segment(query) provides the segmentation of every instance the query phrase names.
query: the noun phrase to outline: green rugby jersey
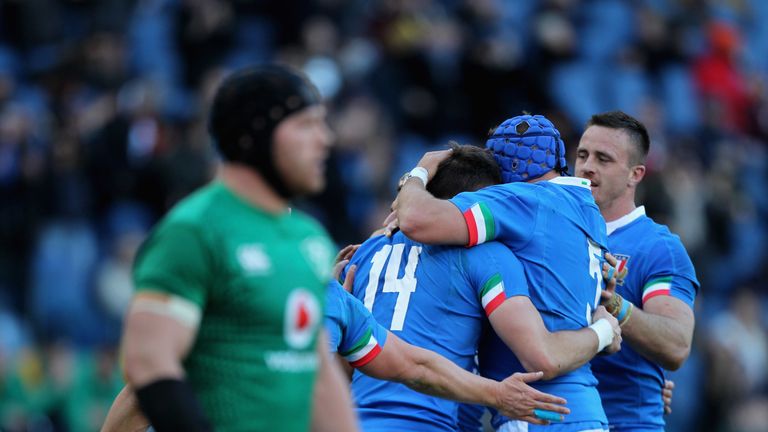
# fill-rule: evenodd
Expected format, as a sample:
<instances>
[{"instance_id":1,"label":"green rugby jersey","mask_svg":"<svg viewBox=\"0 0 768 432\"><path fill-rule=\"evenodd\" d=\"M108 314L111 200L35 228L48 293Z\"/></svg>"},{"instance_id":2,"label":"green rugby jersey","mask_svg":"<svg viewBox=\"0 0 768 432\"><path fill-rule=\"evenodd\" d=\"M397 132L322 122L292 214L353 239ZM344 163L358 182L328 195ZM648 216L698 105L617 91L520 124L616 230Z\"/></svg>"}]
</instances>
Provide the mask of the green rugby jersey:
<instances>
[{"instance_id":1,"label":"green rugby jersey","mask_svg":"<svg viewBox=\"0 0 768 432\"><path fill-rule=\"evenodd\" d=\"M182 201L160 222L140 249L134 269L134 283L138 290L161 292L182 297L198 305L203 313L195 343L184 363L188 379L217 431L305 431L309 429L312 391L319 362L316 352L317 333L322 319L322 302L334 255L329 237L316 221L296 211L280 215L268 214L243 201L220 182L214 182Z\"/></svg>"}]
</instances>

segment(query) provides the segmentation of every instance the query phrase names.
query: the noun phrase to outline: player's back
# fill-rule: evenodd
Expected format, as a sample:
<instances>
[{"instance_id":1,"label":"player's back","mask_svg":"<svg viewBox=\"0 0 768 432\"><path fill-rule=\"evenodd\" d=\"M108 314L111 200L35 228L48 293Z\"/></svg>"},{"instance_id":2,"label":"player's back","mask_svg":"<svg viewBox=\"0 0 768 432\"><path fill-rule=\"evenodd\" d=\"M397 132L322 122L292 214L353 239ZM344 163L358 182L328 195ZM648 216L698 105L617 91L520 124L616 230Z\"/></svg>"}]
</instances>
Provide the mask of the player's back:
<instances>
[{"instance_id":1,"label":"player's back","mask_svg":"<svg viewBox=\"0 0 768 432\"><path fill-rule=\"evenodd\" d=\"M531 298L542 316L545 324L550 330L575 330L591 324L591 312L597 306L602 285L601 266L603 249L606 245L604 221L592 199L591 192L580 187L556 185L551 182L542 182L533 185L539 201L538 216L529 242L511 247L522 263L531 287Z\"/></svg>"},{"instance_id":2,"label":"player's back","mask_svg":"<svg viewBox=\"0 0 768 432\"><path fill-rule=\"evenodd\" d=\"M370 239L355 253L351 263L358 265L353 294L369 308L378 322L408 343L435 351L467 370L471 369L481 328L485 315L476 291L470 286L471 280L464 270L464 249L425 245L414 242L399 233L390 238L382 236ZM455 429L458 403L424 395L411 390L402 384L378 380L356 372L353 378L352 392L356 402L363 431L442 431Z\"/></svg>"},{"instance_id":3,"label":"player's back","mask_svg":"<svg viewBox=\"0 0 768 432\"><path fill-rule=\"evenodd\" d=\"M608 238L611 252L619 261L617 265L617 292L625 299L640 307L649 299L659 295L669 295L683 301L692 308L698 284L693 266L678 236L671 233L667 227L656 223L644 214L644 209L640 207L630 214L625 223L614 225ZM662 430L664 426L661 392L664 380L664 371L661 366L647 359L627 344L623 344L621 351L610 356L593 359L592 364L595 375L600 380L599 389L606 403L605 410L611 424L622 428L642 428Z\"/></svg>"},{"instance_id":4,"label":"player's back","mask_svg":"<svg viewBox=\"0 0 768 432\"><path fill-rule=\"evenodd\" d=\"M470 231L473 219L480 229L477 219L482 219L486 227L484 239L478 234L478 242L495 239L509 246L522 263L529 284L531 301L540 313L545 325L549 331L576 330L590 325L592 312L598 303L602 282L600 270L603 250L606 245L605 224L591 194L588 180L570 177L559 177L554 180L534 183L513 183L493 186L471 194L461 194L452 200L465 214ZM566 417L566 422L598 421L606 423L596 386L597 382L587 364L577 369L545 382L532 383L535 388L567 398L572 414ZM480 362L480 373L494 379L500 379L523 369L513 354L495 334L488 334L481 343ZM472 219L466 215L474 206L475 210ZM505 419L496 417L493 424L498 425Z\"/></svg>"}]
</instances>

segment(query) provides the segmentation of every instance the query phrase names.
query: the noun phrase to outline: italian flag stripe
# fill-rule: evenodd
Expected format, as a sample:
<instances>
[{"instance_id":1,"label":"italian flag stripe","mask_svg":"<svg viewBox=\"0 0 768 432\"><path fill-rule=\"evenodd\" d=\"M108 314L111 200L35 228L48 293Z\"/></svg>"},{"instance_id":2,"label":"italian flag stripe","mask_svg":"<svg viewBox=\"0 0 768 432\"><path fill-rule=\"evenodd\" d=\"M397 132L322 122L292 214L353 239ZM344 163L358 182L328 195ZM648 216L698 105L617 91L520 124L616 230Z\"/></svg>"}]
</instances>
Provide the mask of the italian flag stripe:
<instances>
[{"instance_id":1,"label":"italian flag stripe","mask_svg":"<svg viewBox=\"0 0 768 432\"><path fill-rule=\"evenodd\" d=\"M497 273L490 278L485 284L480 294L481 298L481 302L487 316L490 316L495 309L504 302L506 298L505 296L503 283L499 274Z\"/></svg>"},{"instance_id":2,"label":"italian flag stripe","mask_svg":"<svg viewBox=\"0 0 768 432\"><path fill-rule=\"evenodd\" d=\"M489 241L495 239L495 222L493 218L492 214L490 210L485 203L480 203L480 208L485 220L485 227L486 237L485 241Z\"/></svg>"},{"instance_id":3,"label":"italian flag stripe","mask_svg":"<svg viewBox=\"0 0 768 432\"><path fill-rule=\"evenodd\" d=\"M361 367L365 365L371 361L376 358L376 356L381 352L381 348L377 343L367 354L360 359L356 361L350 362L350 365L355 368Z\"/></svg>"},{"instance_id":4,"label":"italian flag stripe","mask_svg":"<svg viewBox=\"0 0 768 432\"><path fill-rule=\"evenodd\" d=\"M619 273L623 270L627 262L627 260L620 260L618 263L618 268L615 270Z\"/></svg>"},{"instance_id":5,"label":"italian flag stripe","mask_svg":"<svg viewBox=\"0 0 768 432\"><path fill-rule=\"evenodd\" d=\"M469 241L467 245L469 247L473 246L477 244L477 236L478 234L474 216L471 208L464 212L464 216L469 233Z\"/></svg>"},{"instance_id":6,"label":"italian flag stripe","mask_svg":"<svg viewBox=\"0 0 768 432\"><path fill-rule=\"evenodd\" d=\"M468 246L472 246L483 243L495 237L495 224L491 213L487 206L483 203L476 203L463 213L469 232L469 241Z\"/></svg>"},{"instance_id":7,"label":"italian flag stripe","mask_svg":"<svg viewBox=\"0 0 768 432\"><path fill-rule=\"evenodd\" d=\"M480 294L481 298L484 298L487 292L502 282L501 274L497 273L487 280L485 284L484 284Z\"/></svg>"},{"instance_id":8,"label":"italian flag stripe","mask_svg":"<svg viewBox=\"0 0 768 432\"><path fill-rule=\"evenodd\" d=\"M364 335L360 338L350 350L341 355L354 367L359 367L371 361L382 350L378 343L371 330L369 328Z\"/></svg>"},{"instance_id":9,"label":"italian flag stripe","mask_svg":"<svg viewBox=\"0 0 768 432\"><path fill-rule=\"evenodd\" d=\"M643 290L643 294L642 299L643 304L652 298L661 295L670 295L672 277L664 277L662 278L654 279L646 284Z\"/></svg>"}]
</instances>

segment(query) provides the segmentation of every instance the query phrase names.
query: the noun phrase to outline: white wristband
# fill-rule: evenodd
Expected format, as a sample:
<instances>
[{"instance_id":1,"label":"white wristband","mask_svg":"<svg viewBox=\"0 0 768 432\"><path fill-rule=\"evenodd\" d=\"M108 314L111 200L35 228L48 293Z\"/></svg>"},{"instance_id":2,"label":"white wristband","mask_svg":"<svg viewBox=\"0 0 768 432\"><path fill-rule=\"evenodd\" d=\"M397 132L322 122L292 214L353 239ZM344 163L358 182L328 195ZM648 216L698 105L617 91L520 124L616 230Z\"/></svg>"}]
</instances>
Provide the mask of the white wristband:
<instances>
[{"instance_id":1,"label":"white wristband","mask_svg":"<svg viewBox=\"0 0 768 432\"><path fill-rule=\"evenodd\" d=\"M614 336L613 328L608 320L604 318L602 318L588 327L597 334L599 340L597 352L601 352L604 348L608 346L612 343Z\"/></svg>"},{"instance_id":2,"label":"white wristband","mask_svg":"<svg viewBox=\"0 0 768 432\"><path fill-rule=\"evenodd\" d=\"M425 188L428 182L428 171L424 168L420 166L417 166L410 171L410 176L413 177L419 178L423 183Z\"/></svg>"}]
</instances>

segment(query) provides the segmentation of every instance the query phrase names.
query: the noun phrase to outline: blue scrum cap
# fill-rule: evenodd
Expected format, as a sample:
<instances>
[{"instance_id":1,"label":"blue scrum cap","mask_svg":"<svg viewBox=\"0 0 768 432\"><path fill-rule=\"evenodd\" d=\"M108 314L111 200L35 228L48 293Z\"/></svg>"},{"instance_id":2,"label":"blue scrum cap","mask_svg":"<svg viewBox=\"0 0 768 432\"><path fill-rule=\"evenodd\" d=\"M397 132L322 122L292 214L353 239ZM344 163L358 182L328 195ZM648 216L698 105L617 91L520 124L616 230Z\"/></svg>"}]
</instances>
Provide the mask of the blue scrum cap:
<instances>
[{"instance_id":1,"label":"blue scrum cap","mask_svg":"<svg viewBox=\"0 0 768 432\"><path fill-rule=\"evenodd\" d=\"M507 120L497 127L486 143L486 147L492 150L495 158L501 169L504 183L524 181L535 179L554 169L562 174L566 174L567 168L564 143L553 123L541 115L522 115Z\"/></svg>"}]
</instances>

